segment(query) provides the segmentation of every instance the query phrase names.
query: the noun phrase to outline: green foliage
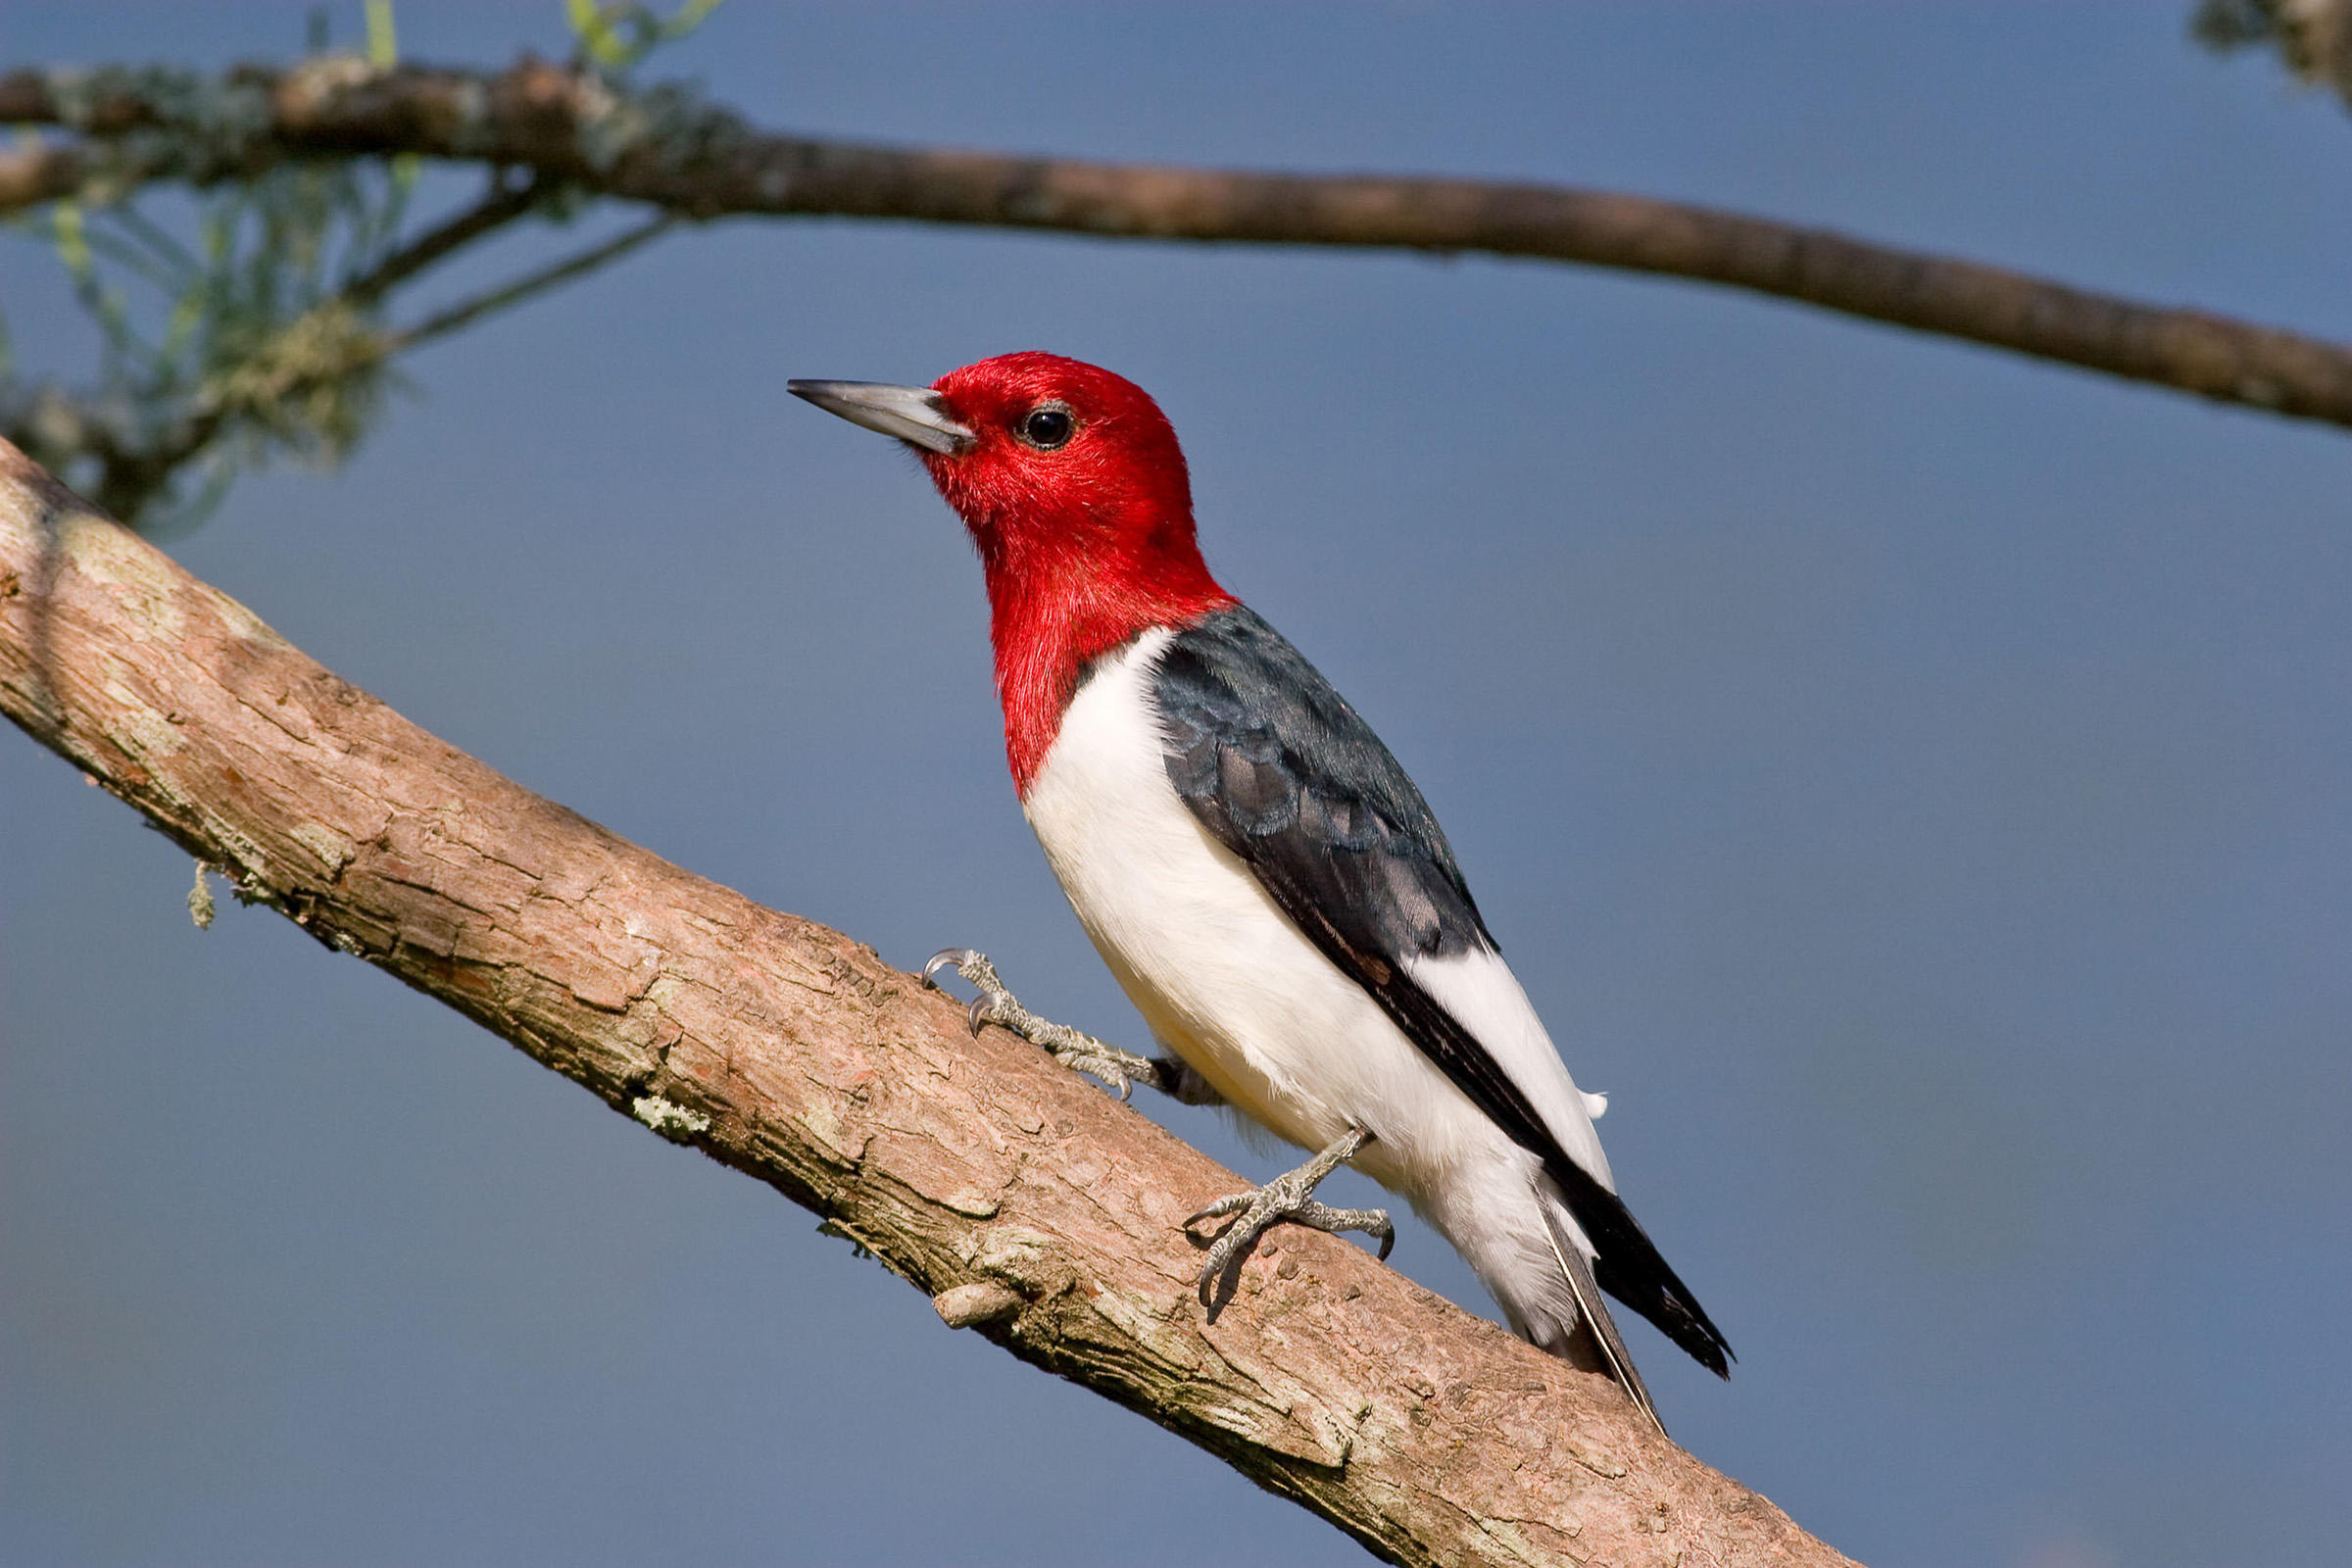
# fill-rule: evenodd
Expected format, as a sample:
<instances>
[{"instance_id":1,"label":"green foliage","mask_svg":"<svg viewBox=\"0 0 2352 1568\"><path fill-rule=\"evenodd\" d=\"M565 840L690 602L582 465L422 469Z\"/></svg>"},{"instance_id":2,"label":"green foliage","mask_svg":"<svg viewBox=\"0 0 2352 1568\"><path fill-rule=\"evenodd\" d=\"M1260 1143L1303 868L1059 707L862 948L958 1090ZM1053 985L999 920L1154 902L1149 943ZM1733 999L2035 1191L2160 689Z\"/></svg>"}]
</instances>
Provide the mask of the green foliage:
<instances>
[{"instance_id":1,"label":"green foliage","mask_svg":"<svg viewBox=\"0 0 2352 1568\"><path fill-rule=\"evenodd\" d=\"M46 237L100 343L95 377L74 389L19 375L0 326L0 432L118 516L150 532L180 531L205 519L240 473L276 462L332 466L363 440L396 387L395 357L610 262L666 227L664 217L402 326L390 318L395 298L521 218L566 222L592 209L575 191L494 172L476 198L417 229L410 221L420 171L415 156L286 161L268 144L270 98L256 81L159 69L49 74L66 129L79 132L84 175L79 193L13 223ZM718 0L693 0L665 19L639 5L571 5L572 23L597 70L614 74L700 25ZM390 0L365 0L365 53L328 53L318 13L303 70L356 82L397 65L397 39ZM198 186L192 217L178 204L162 217L143 195L160 175ZM107 123L104 105L130 101L148 109L135 124Z\"/></svg>"},{"instance_id":2,"label":"green foliage","mask_svg":"<svg viewBox=\"0 0 2352 1568\"><path fill-rule=\"evenodd\" d=\"M369 64L379 70L388 69L398 63L398 48L392 0L367 0L364 9L367 39L366 53Z\"/></svg>"},{"instance_id":3,"label":"green foliage","mask_svg":"<svg viewBox=\"0 0 2352 1568\"><path fill-rule=\"evenodd\" d=\"M377 411L388 383L381 296L367 285L398 252L413 181L378 164L296 164L272 169L204 198L184 240L132 201L53 203L48 217L55 252L83 309L100 330L101 354L95 384L72 398L52 387L0 383L0 420L26 448L118 514L167 528L200 521L238 470L277 459L331 464L352 449Z\"/></svg>"},{"instance_id":4,"label":"green foliage","mask_svg":"<svg viewBox=\"0 0 2352 1568\"><path fill-rule=\"evenodd\" d=\"M567 21L580 43L582 63L612 74L625 72L661 46L691 34L724 0L685 0L678 11L664 19L647 5L632 3L601 3L597 0L566 0Z\"/></svg>"}]
</instances>

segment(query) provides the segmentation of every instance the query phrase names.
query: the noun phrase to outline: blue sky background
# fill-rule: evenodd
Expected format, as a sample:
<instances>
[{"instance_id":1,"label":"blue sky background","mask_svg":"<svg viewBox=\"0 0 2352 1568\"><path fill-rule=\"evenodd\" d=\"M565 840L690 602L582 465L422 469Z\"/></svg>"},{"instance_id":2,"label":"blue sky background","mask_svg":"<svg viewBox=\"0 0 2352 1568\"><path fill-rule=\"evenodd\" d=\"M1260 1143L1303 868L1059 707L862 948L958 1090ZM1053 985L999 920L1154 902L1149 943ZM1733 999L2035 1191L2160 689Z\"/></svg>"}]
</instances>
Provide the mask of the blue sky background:
<instances>
[{"instance_id":1,"label":"blue sky background","mask_svg":"<svg viewBox=\"0 0 2352 1568\"><path fill-rule=\"evenodd\" d=\"M253 479L175 553L336 670L515 777L696 870L860 936L907 965L951 941L985 945L1032 1005L1116 1038L1139 1030L1053 887L1004 779L978 575L955 523L906 459L782 393L791 374L919 381L988 353L1037 345L1108 364L1156 393L1188 445L1211 564L1321 663L1416 773L1579 1080L1615 1096L1603 1129L1629 1200L1741 1354L1722 1387L1638 1323L1627 1330L1678 1439L1864 1562L1931 1568L2337 1564L2352 1514L2352 440L1725 291L1530 264L1142 245L805 220L713 224L416 358L408 396L343 470ZM927 1302L764 1189L658 1140L475 1028L255 909L190 928L185 857L12 730L0 746L0 1545L10 1564L1352 1563L1358 1547L1136 1418L940 1327ZM769 126L1100 156L1551 178L1713 202L2352 338L2352 121L2262 61L2204 55L2174 4L797 7L735 4L665 62ZM0 10L6 63L284 58L301 39L298 5L10 5ZM475 64L565 49L558 4L401 5L407 54ZM26 361L80 370L89 347L39 242L0 235L0 301ZM1406 1224L1396 1266L1483 1311L1476 1283L1431 1232ZM1141 1106L1253 1177L1278 1169L1205 1111ZM577 236L521 240L443 286L452 294Z\"/></svg>"}]
</instances>

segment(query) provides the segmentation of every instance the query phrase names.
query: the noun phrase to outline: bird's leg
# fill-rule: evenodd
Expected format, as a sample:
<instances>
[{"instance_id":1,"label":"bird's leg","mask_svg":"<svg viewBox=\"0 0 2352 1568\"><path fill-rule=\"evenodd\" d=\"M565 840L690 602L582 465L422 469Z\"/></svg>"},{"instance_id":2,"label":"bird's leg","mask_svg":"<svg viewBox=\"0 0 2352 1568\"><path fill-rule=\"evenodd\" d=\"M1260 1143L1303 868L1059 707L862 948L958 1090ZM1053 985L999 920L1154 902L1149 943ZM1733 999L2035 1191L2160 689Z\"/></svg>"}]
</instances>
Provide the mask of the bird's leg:
<instances>
[{"instance_id":1,"label":"bird's leg","mask_svg":"<svg viewBox=\"0 0 2352 1568\"><path fill-rule=\"evenodd\" d=\"M936 988L935 974L951 966L980 991L969 1008L969 1025L975 1036L984 1024L994 1022L1045 1049L1065 1066L1099 1077L1126 1101L1138 1081L1189 1104L1220 1104L1218 1092L1189 1066L1175 1059L1143 1057L1066 1026L1035 1016L1004 986L989 957L970 949L947 949L933 956L923 967L922 980Z\"/></svg>"},{"instance_id":2,"label":"bird's leg","mask_svg":"<svg viewBox=\"0 0 2352 1568\"><path fill-rule=\"evenodd\" d=\"M1254 1190L1220 1199L1187 1219L1186 1226L1228 1214L1240 1214L1209 1246L1200 1282L1200 1298L1213 1321L1223 1302L1214 1288L1229 1268L1235 1273L1267 1228L1286 1220L1334 1234L1350 1230L1364 1231L1379 1238L1379 1257L1385 1260L1394 1247L1395 1229L1386 1211L1334 1208L1314 1200L1311 1195L1320 1182L1362 1150L1373 1135L1355 1127L1301 1166ZM1230 1280L1223 1298L1231 1298Z\"/></svg>"}]
</instances>

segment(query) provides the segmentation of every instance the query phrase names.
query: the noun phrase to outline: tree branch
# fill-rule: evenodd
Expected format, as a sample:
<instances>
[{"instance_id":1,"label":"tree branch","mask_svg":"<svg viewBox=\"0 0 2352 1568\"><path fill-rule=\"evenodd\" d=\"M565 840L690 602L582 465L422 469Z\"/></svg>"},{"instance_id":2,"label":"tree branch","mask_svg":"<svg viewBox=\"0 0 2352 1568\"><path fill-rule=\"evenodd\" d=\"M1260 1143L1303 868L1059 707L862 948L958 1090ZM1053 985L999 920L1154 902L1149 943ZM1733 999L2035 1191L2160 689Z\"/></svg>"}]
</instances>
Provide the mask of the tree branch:
<instances>
[{"instance_id":1,"label":"tree branch","mask_svg":"<svg viewBox=\"0 0 2352 1568\"><path fill-rule=\"evenodd\" d=\"M2126 301L1994 267L1881 246L1825 230L1637 196L1547 185L1375 175L1313 176L898 148L768 133L676 86L630 92L598 76L527 59L502 74L408 66L378 72L351 59L324 59L281 73L246 66L220 80L159 70L75 75L24 70L0 77L0 122L62 124L84 133L83 144L0 153L0 211L93 178L118 187L151 177L218 178L287 157L421 155L514 166L601 194L654 204L683 217L817 215L1058 230L1109 237L1470 252L1569 262L1715 282L2297 417L2352 426L2352 347L2207 314Z\"/></svg>"},{"instance_id":2,"label":"tree branch","mask_svg":"<svg viewBox=\"0 0 2352 1568\"><path fill-rule=\"evenodd\" d=\"M494 170L489 186L475 204L457 213L381 259L337 291L346 301L362 307L378 303L401 284L425 271L445 258L527 215L547 199L545 190L534 180L511 185L503 169Z\"/></svg>"},{"instance_id":3,"label":"tree branch","mask_svg":"<svg viewBox=\"0 0 2352 1568\"><path fill-rule=\"evenodd\" d=\"M0 216L50 201L74 197L84 188L90 172L88 164L78 146L43 141L33 141L0 149Z\"/></svg>"},{"instance_id":4,"label":"tree branch","mask_svg":"<svg viewBox=\"0 0 2352 1568\"><path fill-rule=\"evenodd\" d=\"M1342 1241L1290 1228L1246 1267L1239 1300L1210 1327L1192 1295L1198 1253L1180 1239L1180 1219L1238 1178L1003 1031L966 1038L959 1008L846 937L694 877L491 771L337 678L0 443L0 710L207 862L331 949L357 956L466 1014L627 1114L778 1189L932 1297L943 1318L1150 1417L1402 1564L1744 1562L1826 1568L1846 1562L1754 1494L1654 1435L1608 1380L1554 1360L1420 1290Z\"/></svg>"},{"instance_id":5,"label":"tree branch","mask_svg":"<svg viewBox=\"0 0 2352 1568\"><path fill-rule=\"evenodd\" d=\"M460 329L482 317L519 303L572 279L594 271L667 231L680 220L666 214L660 214L572 256L446 308L412 326L387 335L383 347L385 355L400 353Z\"/></svg>"}]
</instances>

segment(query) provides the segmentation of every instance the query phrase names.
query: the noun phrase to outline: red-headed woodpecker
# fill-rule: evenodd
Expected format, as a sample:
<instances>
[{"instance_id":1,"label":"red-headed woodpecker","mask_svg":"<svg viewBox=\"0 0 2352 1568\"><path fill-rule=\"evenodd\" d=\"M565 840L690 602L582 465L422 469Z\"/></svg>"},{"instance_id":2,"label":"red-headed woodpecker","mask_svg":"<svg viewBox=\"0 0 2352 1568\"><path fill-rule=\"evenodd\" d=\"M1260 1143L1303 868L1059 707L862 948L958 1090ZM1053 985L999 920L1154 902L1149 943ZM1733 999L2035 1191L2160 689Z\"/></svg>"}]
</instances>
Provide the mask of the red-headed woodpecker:
<instances>
[{"instance_id":1,"label":"red-headed woodpecker","mask_svg":"<svg viewBox=\"0 0 2352 1568\"><path fill-rule=\"evenodd\" d=\"M1116 374L1059 356L1024 351L966 366L926 388L794 380L789 390L830 412L909 444L972 535L984 567L1010 769L1025 812L1083 927L1172 1060L1145 1060L1028 1013L979 955L958 949L938 956L983 988L973 1018L1000 1021L1122 1088L1135 1076L1197 1102L1220 1101L1318 1157L1286 1177L1196 1215L1238 1213L1201 1272L1202 1300L1273 1222L1388 1234L1386 1215L1315 1204L1312 1186L1344 1161L1402 1196L1459 1249L1525 1339L1565 1355L1580 1325L1642 1409L1656 1412L1598 1293L1614 1295L1718 1375L1727 1374L1728 1344L1622 1203L1592 1123L1604 1102L1578 1089L1480 916L1443 833L1413 783L1362 719L1282 635L1214 581L1197 545L1187 467L1172 429L1149 395Z\"/></svg>"}]
</instances>

